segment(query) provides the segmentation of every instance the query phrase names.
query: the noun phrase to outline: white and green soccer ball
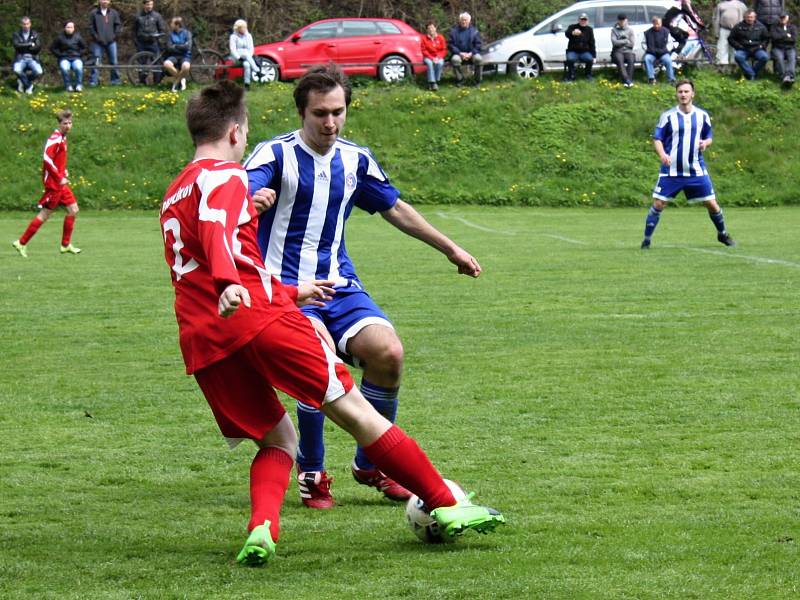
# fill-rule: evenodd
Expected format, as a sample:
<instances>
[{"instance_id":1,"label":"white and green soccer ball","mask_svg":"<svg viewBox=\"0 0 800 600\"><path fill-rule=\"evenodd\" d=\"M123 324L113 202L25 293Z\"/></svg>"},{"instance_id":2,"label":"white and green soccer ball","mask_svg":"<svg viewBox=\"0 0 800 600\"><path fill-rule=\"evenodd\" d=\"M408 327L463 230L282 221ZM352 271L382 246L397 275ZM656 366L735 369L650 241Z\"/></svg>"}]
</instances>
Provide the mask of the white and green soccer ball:
<instances>
[{"instance_id":1,"label":"white and green soccer ball","mask_svg":"<svg viewBox=\"0 0 800 600\"><path fill-rule=\"evenodd\" d=\"M407 523L412 532L421 540L427 543L439 543L452 542L453 539L442 535L438 523L431 517L430 511L423 501L415 495L411 495L413 496L407 501L405 513ZM444 481L450 489L457 501L464 499L466 495L462 488L456 483L445 478Z\"/></svg>"}]
</instances>

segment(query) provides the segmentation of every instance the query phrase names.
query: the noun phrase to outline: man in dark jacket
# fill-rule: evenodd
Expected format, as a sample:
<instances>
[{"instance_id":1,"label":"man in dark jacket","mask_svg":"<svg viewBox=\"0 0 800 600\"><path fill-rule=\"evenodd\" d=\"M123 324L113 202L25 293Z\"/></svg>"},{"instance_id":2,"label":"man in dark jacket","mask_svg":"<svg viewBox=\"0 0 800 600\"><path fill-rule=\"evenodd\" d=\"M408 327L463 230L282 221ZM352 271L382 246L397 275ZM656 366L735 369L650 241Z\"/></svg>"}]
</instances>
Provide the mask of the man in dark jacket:
<instances>
[{"instance_id":1,"label":"man in dark jacket","mask_svg":"<svg viewBox=\"0 0 800 600\"><path fill-rule=\"evenodd\" d=\"M789 23L789 14L785 13L780 16L779 20L770 30L770 35L772 43L772 55L775 73L781 78L784 84L793 84L795 80L797 54L796 53L796 38L797 34L796 25Z\"/></svg>"},{"instance_id":2,"label":"man in dark jacket","mask_svg":"<svg viewBox=\"0 0 800 600\"><path fill-rule=\"evenodd\" d=\"M65 89L69 92L75 91L82 92L83 65L82 56L87 46L80 34L76 31L74 22L67 21L62 32L51 45L50 50L57 58ZM74 71L74 83L71 75Z\"/></svg>"},{"instance_id":3,"label":"man in dark jacket","mask_svg":"<svg viewBox=\"0 0 800 600\"><path fill-rule=\"evenodd\" d=\"M748 80L754 80L767 63L769 59L769 55L766 50L769 40L769 34L766 27L756 19L756 11L748 10L745 14L744 20L737 24L733 29L729 37L729 45L735 49L735 59Z\"/></svg>"},{"instance_id":4,"label":"man in dark jacket","mask_svg":"<svg viewBox=\"0 0 800 600\"><path fill-rule=\"evenodd\" d=\"M451 29L448 43L449 49L452 54L450 59L458 85L463 85L464 79L462 68L462 63L472 63L474 70L475 84L480 85L482 78L482 62L481 51L482 43L480 34L476 27L471 25L471 14L464 12L459 15L459 23Z\"/></svg>"},{"instance_id":5,"label":"man in dark jacket","mask_svg":"<svg viewBox=\"0 0 800 600\"><path fill-rule=\"evenodd\" d=\"M784 0L755 0L753 8L757 16L757 20L761 22L768 29L773 25L779 21L780 15L785 14Z\"/></svg>"},{"instance_id":6,"label":"man in dark jacket","mask_svg":"<svg viewBox=\"0 0 800 600\"><path fill-rule=\"evenodd\" d=\"M13 69L18 79L18 92L32 94L35 79L42 75L43 71L41 65L38 61L38 55L41 49L41 40L38 33L31 29L31 19L27 16L23 16L20 22L21 28L12 34L12 43L15 50Z\"/></svg>"},{"instance_id":7,"label":"man in dark jacket","mask_svg":"<svg viewBox=\"0 0 800 600\"><path fill-rule=\"evenodd\" d=\"M646 72L648 79L648 83L655 84L655 65L657 62L663 65L665 69L669 83L674 84L675 79L671 56L671 52L668 47L669 41L669 32L662 24L662 19L658 17L653 17L652 22L652 27L644 33L646 48L644 59Z\"/></svg>"},{"instance_id":8,"label":"man in dark jacket","mask_svg":"<svg viewBox=\"0 0 800 600\"><path fill-rule=\"evenodd\" d=\"M104 53L107 57L109 65L117 65L117 48L116 39L123 26L118 12L110 6L110 0L99 0L99 5L91 10L89 14L89 29L92 43L91 47L94 63L99 65ZM96 86L100 82L97 68L92 68L89 81L89 86ZM112 69L111 74L111 85L120 85L121 81L118 69Z\"/></svg>"},{"instance_id":9,"label":"man in dark jacket","mask_svg":"<svg viewBox=\"0 0 800 600\"><path fill-rule=\"evenodd\" d=\"M579 16L578 23L570 25L565 32L568 42L565 64L567 71L565 81L570 82L575 80L575 66L576 62L582 62L585 66L586 80L592 80L592 66L596 56L595 41L592 27L589 24L588 14L583 13Z\"/></svg>"},{"instance_id":10,"label":"man in dark jacket","mask_svg":"<svg viewBox=\"0 0 800 600\"><path fill-rule=\"evenodd\" d=\"M154 10L154 0L143 0L142 5L142 10L136 18L134 22L134 40L137 51L147 51L151 52L157 57L160 52L160 41L166 34L166 28L165 23L162 17L158 12ZM163 74L160 71L154 74L155 83L159 83ZM139 77L142 84L146 83L147 73L142 71Z\"/></svg>"}]
</instances>

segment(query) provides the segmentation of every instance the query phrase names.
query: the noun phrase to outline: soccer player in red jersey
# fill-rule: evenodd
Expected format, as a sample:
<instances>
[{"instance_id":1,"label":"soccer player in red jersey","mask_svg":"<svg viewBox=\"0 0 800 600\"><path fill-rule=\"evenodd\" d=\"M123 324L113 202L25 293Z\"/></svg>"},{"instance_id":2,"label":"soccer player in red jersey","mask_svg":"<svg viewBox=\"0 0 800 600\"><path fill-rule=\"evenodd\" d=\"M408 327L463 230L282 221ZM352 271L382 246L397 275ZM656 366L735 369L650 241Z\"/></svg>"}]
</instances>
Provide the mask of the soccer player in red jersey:
<instances>
[{"instance_id":1,"label":"soccer player in red jersey","mask_svg":"<svg viewBox=\"0 0 800 600\"><path fill-rule=\"evenodd\" d=\"M452 537L469 529L489 533L505 519L497 511L470 503L468 498L458 502L418 444L380 414L362 396L344 365L296 306L324 302L333 291L328 282L315 281L295 287L283 285L265 269L257 243L257 212L248 191L248 177L240 163L247 142L248 118L241 87L224 80L190 99L186 111L187 125L196 149L194 160L187 165L166 191L160 214L167 263L171 270L181 348L188 373L195 377L210 406L221 431L231 445L250 438L259 447L250 469L251 518L248 525L249 537L236 559L243 564L260 565L274 556L279 533L279 513L287 489L297 442L296 432L274 388L319 409L335 423L350 433L384 472L423 499L445 534Z\"/></svg>"},{"instance_id":2,"label":"soccer player in red jersey","mask_svg":"<svg viewBox=\"0 0 800 600\"><path fill-rule=\"evenodd\" d=\"M27 244L33 236L59 206L63 205L67 212L63 224L61 246L60 250L62 254L78 254L82 250L71 244L71 238L77 214L79 210L76 198L69 186L67 166L67 134L72 128L72 112L66 109L57 113L58 127L50 136L45 145L43 157L42 174L45 190L38 204L40 211L19 239L12 242L12 246L19 252L21 256L27 258Z\"/></svg>"}]
</instances>

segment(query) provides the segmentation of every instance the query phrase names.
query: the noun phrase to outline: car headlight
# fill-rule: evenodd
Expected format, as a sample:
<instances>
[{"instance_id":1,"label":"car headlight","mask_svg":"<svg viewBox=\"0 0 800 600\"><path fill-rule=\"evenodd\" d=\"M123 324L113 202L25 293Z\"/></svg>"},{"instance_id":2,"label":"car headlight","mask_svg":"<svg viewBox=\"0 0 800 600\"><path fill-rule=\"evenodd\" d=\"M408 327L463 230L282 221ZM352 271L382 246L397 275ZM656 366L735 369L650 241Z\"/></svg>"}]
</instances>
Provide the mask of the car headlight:
<instances>
[{"instance_id":1,"label":"car headlight","mask_svg":"<svg viewBox=\"0 0 800 600\"><path fill-rule=\"evenodd\" d=\"M490 45L489 45L488 49L488 53L493 53L497 51L501 48L502 44L502 42L497 42Z\"/></svg>"}]
</instances>

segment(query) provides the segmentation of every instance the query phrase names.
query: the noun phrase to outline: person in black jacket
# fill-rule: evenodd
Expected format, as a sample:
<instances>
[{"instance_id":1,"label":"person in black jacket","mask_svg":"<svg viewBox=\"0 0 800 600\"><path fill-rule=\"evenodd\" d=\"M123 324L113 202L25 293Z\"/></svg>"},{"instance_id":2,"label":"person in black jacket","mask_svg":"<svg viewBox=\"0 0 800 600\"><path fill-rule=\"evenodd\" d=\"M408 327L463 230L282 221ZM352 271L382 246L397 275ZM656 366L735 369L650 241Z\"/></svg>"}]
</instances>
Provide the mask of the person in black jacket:
<instances>
[{"instance_id":1,"label":"person in black jacket","mask_svg":"<svg viewBox=\"0 0 800 600\"><path fill-rule=\"evenodd\" d=\"M136 18L134 22L134 41L137 52L144 51L152 52L157 57L160 52L160 43L162 38L166 36L166 26L162 16L158 12L154 10L154 0L143 0L142 5L142 10ZM154 80L156 84L160 82L163 73L159 71L154 74ZM139 76L141 84L146 83L147 73L142 71Z\"/></svg>"},{"instance_id":2,"label":"person in black jacket","mask_svg":"<svg viewBox=\"0 0 800 600\"><path fill-rule=\"evenodd\" d=\"M648 79L648 83L655 84L655 66L656 62L661 63L665 69L669 83L674 84L675 79L671 56L671 52L668 47L669 41L669 33L667 29L662 26L662 19L658 17L653 17L652 22L653 26L644 33L646 48L644 59L645 67Z\"/></svg>"},{"instance_id":3,"label":"person in black jacket","mask_svg":"<svg viewBox=\"0 0 800 600\"><path fill-rule=\"evenodd\" d=\"M12 43L15 50L13 69L18 79L18 92L32 94L35 79L42 75L43 71L41 64L37 60L41 47L41 40L38 33L31 29L31 19L27 16L23 16L20 22L21 28L12 34Z\"/></svg>"},{"instance_id":4,"label":"person in black jacket","mask_svg":"<svg viewBox=\"0 0 800 600\"><path fill-rule=\"evenodd\" d=\"M785 0L754 0L753 8L759 21L768 29L779 21L780 15L785 13Z\"/></svg>"},{"instance_id":5,"label":"person in black jacket","mask_svg":"<svg viewBox=\"0 0 800 600\"><path fill-rule=\"evenodd\" d=\"M797 52L796 51L796 42L797 30L795 25L790 23L788 14L784 13L780 17L779 21L770 28L770 35L772 43L772 55L775 73L780 78L784 84L791 84L795 81Z\"/></svg>"},{"instance_id":6,"label":"person in black jacket","mask_svg":"<svg viewBox=\"0 0 800 600\"><path fill-rule=\"evenodd\" d=\"M51 45L50 50L57 58L65 89L69 92L75 91L82 92L83 68L83 62L82 57L87 47L85 42L76 29L73 21L67 21L62 32ZM74 83L71 75L74 71Z\"/></svg>"},{"instance_id":7,"label":"person in black jacket","mask_svg":"<svg viewBox=\"0 0 800 600\"><path fill-rule=\"evenodd\" d=\"M110 65L117 65L117 49L116 38L122 28L122 23L118 12L110 6L110 0L99 0L99 5L89 12L89 29L92 42L91 47L94 63L98 65L106 53ZM96 86L100 82L97 68L92 68L90 73L89 86ZM111 85L118 85L122 84L118 69L112 69L111 74Z\"/></svg>"},{"instance_id":8,"label":"person in black jacket","mask_svg":"<svg viewBox=\"0 0 800 600\"><path fill-rule=\"evenodd\" d=\"M760 22L756 20L756 11L748 10L745 14L744 20L737 24L733 29L729 37L729 45L735 49L735 59L748 80L754 80L767 63L769 59L769 55L766 50L769 40L769 34L765 26Z\"/></svg>"},{"instance_id":9,"label":"person in black jacket","mask_svg":"<svg viewBox=\"0 0 800 600\"><path fill-rule=\"evenodd\" d=\"M589 19L587 13L582 13L579 17L578 23L570 25L565 32L568 42L565 65L567 70L565 81L570 82L575 80L575 66L576 62L582 62L585 66L586 80L592 80L592 67L596 54L594 34L591 26L589 26Z\"/></svg>"}]
</instances>

